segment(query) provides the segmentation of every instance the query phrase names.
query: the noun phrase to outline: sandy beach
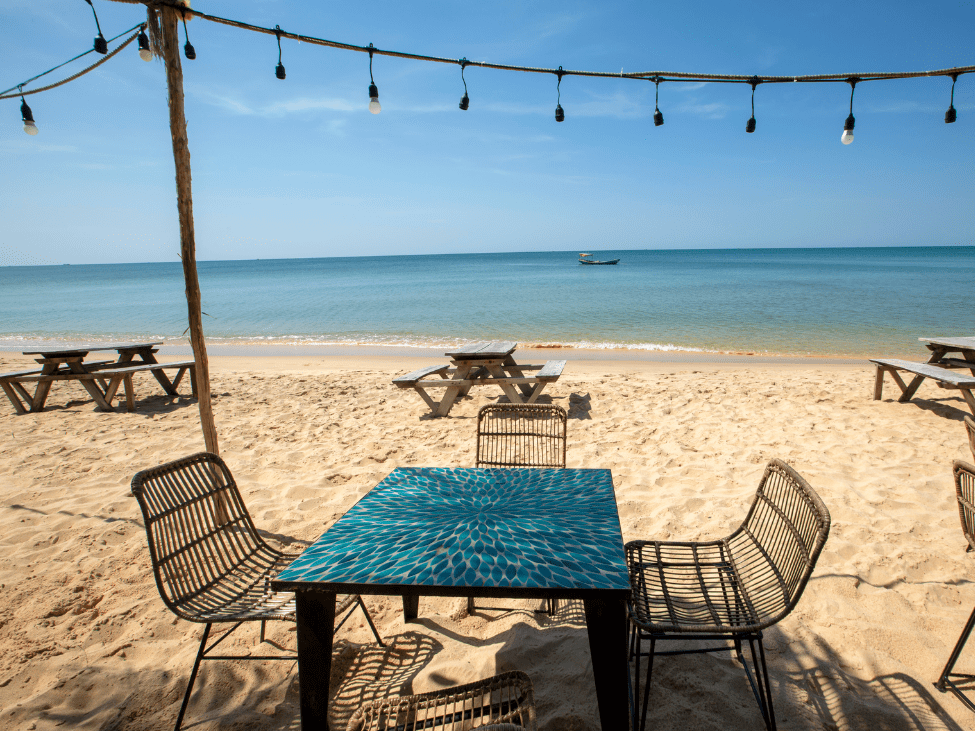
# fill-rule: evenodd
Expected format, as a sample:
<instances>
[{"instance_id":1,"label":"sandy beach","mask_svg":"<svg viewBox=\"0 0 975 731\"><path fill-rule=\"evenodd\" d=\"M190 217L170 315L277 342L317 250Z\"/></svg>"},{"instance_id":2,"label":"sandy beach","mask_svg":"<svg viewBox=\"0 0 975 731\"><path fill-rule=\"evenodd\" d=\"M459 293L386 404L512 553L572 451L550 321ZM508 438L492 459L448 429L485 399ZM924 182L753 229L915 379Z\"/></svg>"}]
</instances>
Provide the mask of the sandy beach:
<instances>
[{"instance_id":1,"label":"sandy beach","mask_svg":"<svg viewBox=\"0 0 975 731\"><path fill-rule=\"evenodd\" d=\"M925 383L912 403L896 403L897 389L888 383L882 402L872 400L874 372L870 363L840 365L808 359L777 362L573 360L542 400L564 406L569 412L567 466L612 469L624 538L704 539L724 536L741 522L767 461L779 456L804 476L826 502L834 521L828 542L797 610L765 636L779 729L973 729L975 718L956 698L932 687L975 601L972 563L960 531L951 472L952 459L972 460L961 419L967 410L961 397ZM154 585L141 514L128 486L135 471L204 449L195 400L167 397L147 375L136 382L136 412L101 413L78 384L55 384L44 413L17 416L5 399L0 407L0 728L169 729L174 722L203 627L176 619L165 607ZM391 378L434 361L426 357L294 355L211 357L211 377L220 447L258 527L271 543L299 551L397 466L473 466L475 418L479 406L499 400L498 389L475 389L444 419L431 419L417 393L392 387ZM553 619L523 609L467 615L464 599L423 598L418 622L404 623L399 598L364 598L389 647L378 648L359 613L338 633L332 679L331 727L340 730L363 699L438 689L519 668L532 676L543 731L587 731L599 728L582 604L568 602ZM657 660L649 729L756 729L762 721L742 671L729 653ZM184 726L193 729L298 729L298 671L293 663L204 663ZM231 640L235 652L259 652L257 626L241 628ZM294 626L280 622L268 631L272 643L295 648ZM25 356L0 353L2 373L33 365ZM964 654L958 670L975 667Z\"/></svg>"}]
</instances>

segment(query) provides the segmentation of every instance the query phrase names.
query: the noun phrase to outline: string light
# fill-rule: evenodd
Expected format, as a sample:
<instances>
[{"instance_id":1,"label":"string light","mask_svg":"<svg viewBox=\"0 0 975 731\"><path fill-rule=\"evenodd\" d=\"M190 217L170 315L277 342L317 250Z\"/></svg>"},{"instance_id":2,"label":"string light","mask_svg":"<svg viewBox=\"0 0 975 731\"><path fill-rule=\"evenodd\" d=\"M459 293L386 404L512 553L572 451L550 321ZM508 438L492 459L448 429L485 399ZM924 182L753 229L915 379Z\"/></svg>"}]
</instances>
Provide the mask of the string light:
<instances>
[{"instance_id":1,"label":"string light","mask_svg":"<svg viewBox=\"0 0 975 731\"><path fill-rule=\"evenodd\" d=\"M152 60L153 56L148 37L144 30L142 30L138 37L139 54L141 59L147 62Z\"/></svg>"},{"instance_id":2,"label":"string light","mask_svg":"<svg viewBox=\"0 0 975 731\"><path fill-rule=\"evenodd\" d=\"M658 76L653 79L655 83L655 102L654 125L658 127L664 125L664 118L662 113L659 109L659 86L662 80L659 76Z\"/></svg>"},{"instance_id":3,"label":"string light","mask_svg":"<svg viewBox=\"0 0 975 731\"><path fill-rule=\"evenodd\" d=\"M96 52L105 55L108 51L107 42L102 33L95 9L94 8L92 0L86 0L92 10L96 24L96 27L98 31L98 35L95 37L93 47Z\"/></svg>"},{"instance_id":4,"label":"string light","mask_svg":"<svg viewBox=\"0 0 975 731\"><path fill-rule=\"evenodd\" d=\"M557 106L555 112L555 118L556 122L564 122L564 112L560 104L560 87L561 79L564 74L562 67L560 66L557 71L558 81L557 85L558 99Z\"/></svg>"},{"instance_id":5,"label":"string light","mask_svg":"<svg viewBox=\"0 0 975 731\"><path fill-rule=\"evenodd\" d=\"M855 124L855 119L853 113L853 97L856 85L861 79L857 77L851 77L846 80L851 85L850 109L850 113L844 124L844 130L841 139L842 144L847 145L851 144L854 139L853 131Z\"/></svg>"},{"instance_id":6,"label":"string light","mask_svg":"<svg viewBox=\"0 0 975 731\"><path fill-rule=\"evenodd\" d=\"M189 60L196 60L196 54L195 49L188 39L188 31L186 25L185 6L181 8L182 21L184 28L184 34L186 38L186 42L184 46L184 55Z\"/></svg>"},{"instance_id":7,"label":"string light","mask_svg":"<svg viewBox=\"0 0 975 731\"><path fill-rule=\"evenodd\" d=\"M754 99L756 87L763 81L757 77L753 77L749 82L752 88L751 103L751 109L752 113L750 118L746 124L746 133L750 134L754 132L756 127L756 123L754 107Z\"/></svg>"},{"instance_id":8,"label":"string light","mask_svg":"<svg viewBox=\"0 0 975 731\"><path fill-rule=\"evenodd\" d=\"M375 85L372 68L373 53L375 49L371 42L369 45L369 55L370 61L369 65L370 75L370 80L369 93L370 101L368 106L369 112L377 116L381 111L381 107L378 96L378 87Z\"/></svg>"},{"instance_id":9,"label":"string light","mask_svg":"<svg viewBox=\"0 0 975 731\"><path fill-rule=\"evenodd\" d=\"M38 134L38 129L33 118L32 112L30 108L27 104L22 94L21 97L22 103L21 108L22 120L24 124L24 131L29 135L33 136Z\"/></svg>"},{"instance_id":10,"label":"string light","mask_svg":"<svg viewBox=\"0 0 975 731\"><path fill-rule=\"evenodd\" d=\"M281 35L282 31L279 25L275 25L275 29L277 38L277 42L279 50L279 57L275 72L276 78L283 80L286 78L286 72L282 62Z\"/></svg>"},{"instance_id":11,"label":"string light","mask_svg":"<svg viewBox=\"0 0 975 731\"><path fill-rule=\"evenodd\" d=\"M949 109L946 111L944 120L946 124L954 123L956 120L956 111L953 105L953 96L955 84L959 75L955 72L952 76L951 99Z\"/></svg>"},{"instance_id":12,"label":"string light","mask_svg":"<svg viewBox=\"0 0 975 731\"><path fill-rule=\"evenodd\" d=\"M461 74L464 87L464 94L459 103L459 109L466 111L469 107L469 101L468 90L466 84L466 80L464 77L464 70L466 66L469 63L465 57L459 61L461 68Z\"/></svg>"}]
</instances>

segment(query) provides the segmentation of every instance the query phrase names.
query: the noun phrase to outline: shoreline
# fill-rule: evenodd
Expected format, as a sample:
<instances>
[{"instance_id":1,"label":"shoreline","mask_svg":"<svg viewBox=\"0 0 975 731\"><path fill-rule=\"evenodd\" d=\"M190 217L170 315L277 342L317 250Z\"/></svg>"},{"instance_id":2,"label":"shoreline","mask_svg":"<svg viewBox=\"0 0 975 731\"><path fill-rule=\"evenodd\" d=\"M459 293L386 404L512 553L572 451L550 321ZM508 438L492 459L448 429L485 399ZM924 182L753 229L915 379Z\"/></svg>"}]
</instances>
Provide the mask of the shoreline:
<instances>
[{"instance_id":1,"label":"shoreline","mask_svg":"<svg viewBox=\"0 0 975 731\"><path fill-rule=\"evenodd\" d=\"M524 361L566 360L572 362L584 361L591 365L600 364L641 363L659 365L825 365L864 365L870 356L798 355L745 352L710 352L695 350L588 349L569 347L519 346L516 351L517 357ZM392 367L395 362L428 364L432 359L443 360L446 345L437 347L340 345L279 345L247 344L235 345L207 343L208 359L255 359L276 358L301 360L314 359L344 361L365 359L388 364ZM174 345L163 343L159 348L159 359L192 357L191 345ZM0 346L0 356L33 360L21 355L22 347L39 348L45 345L26 345L16 347ZM925 354L920 346L916 353L874 353L872 357L899 357L916 360ZM90 345L108 344L108 341L90 341ZM73 346L58 344L51 349Z\"/></svg>"}]
</instances>

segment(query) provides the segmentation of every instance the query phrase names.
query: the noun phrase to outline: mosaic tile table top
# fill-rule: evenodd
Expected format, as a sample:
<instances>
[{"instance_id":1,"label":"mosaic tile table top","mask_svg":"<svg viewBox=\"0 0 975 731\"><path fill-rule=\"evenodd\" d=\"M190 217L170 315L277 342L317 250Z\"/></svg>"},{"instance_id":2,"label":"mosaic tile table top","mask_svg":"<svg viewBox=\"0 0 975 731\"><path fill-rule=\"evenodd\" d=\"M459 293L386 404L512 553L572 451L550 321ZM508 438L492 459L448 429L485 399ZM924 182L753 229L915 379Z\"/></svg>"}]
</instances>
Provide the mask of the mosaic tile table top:
<instances>
[{"instance_id":1,"label":"mosaic tile table top","mask_svg":"<svg viewBox=\"0 0 975 731\"><path fill-rule=\"evenodd\" d=\"M566 598L583 598L588 591L630 590L611 472L607 469L558 469L396 468L271 583L276 590L299 590L322 584L332 590L374 593L417 587L423 594L468 595L526 596L537 590L564 590Z\"/></svg>"}]
</instances>

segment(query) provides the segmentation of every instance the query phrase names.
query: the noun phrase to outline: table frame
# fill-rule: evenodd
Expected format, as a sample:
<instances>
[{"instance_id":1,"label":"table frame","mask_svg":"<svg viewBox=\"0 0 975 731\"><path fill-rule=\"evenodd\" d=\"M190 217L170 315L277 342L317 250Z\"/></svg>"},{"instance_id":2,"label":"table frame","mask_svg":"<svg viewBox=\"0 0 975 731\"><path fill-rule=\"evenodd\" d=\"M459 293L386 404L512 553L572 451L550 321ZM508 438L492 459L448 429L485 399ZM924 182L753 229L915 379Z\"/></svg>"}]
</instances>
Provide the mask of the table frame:
<instances>
[{"instance_id":1,"label":"table frame","mask_svg":"<svg viewBox=\"0 0 975 731\"><path fill-rule=\"evenodd\" d=\"M934 338L919 338L932 353L927 363L949 368L968 368L975 377L975 337L936 337ZM961 353L962 358L946 358L947 353Z\"/></svg>"}]
</instances>

